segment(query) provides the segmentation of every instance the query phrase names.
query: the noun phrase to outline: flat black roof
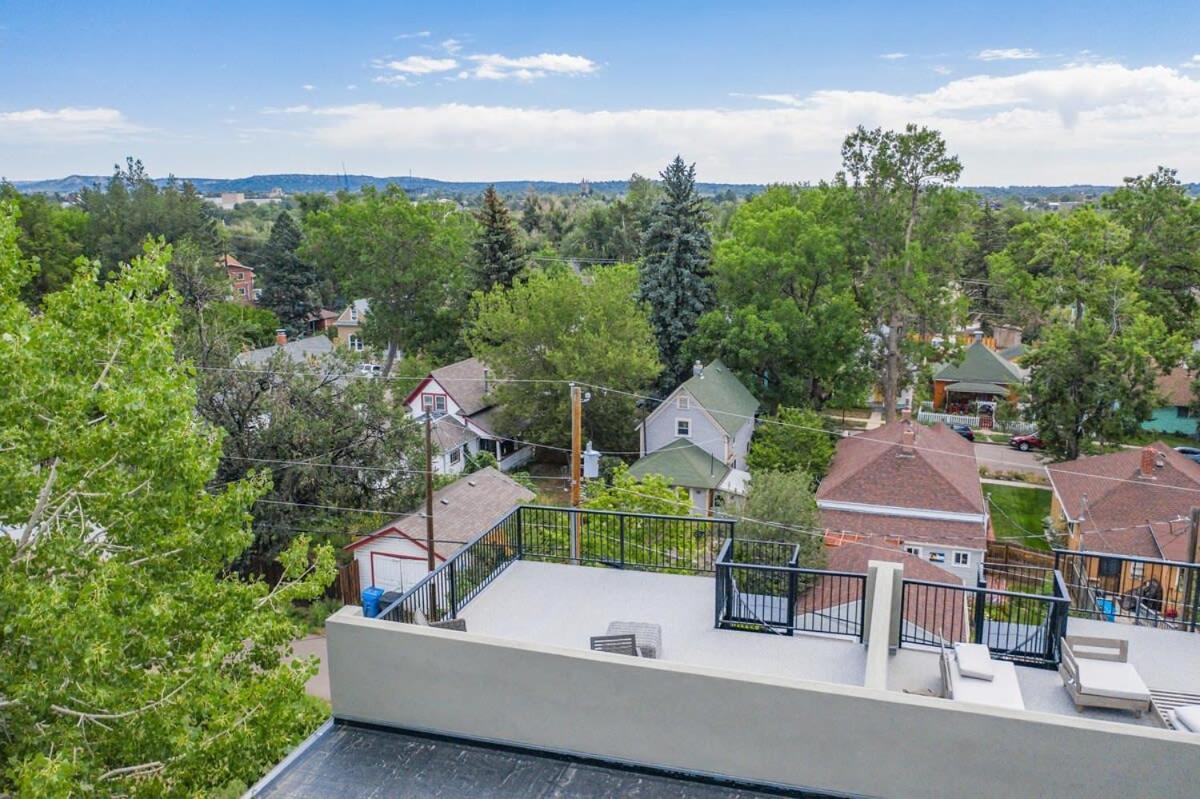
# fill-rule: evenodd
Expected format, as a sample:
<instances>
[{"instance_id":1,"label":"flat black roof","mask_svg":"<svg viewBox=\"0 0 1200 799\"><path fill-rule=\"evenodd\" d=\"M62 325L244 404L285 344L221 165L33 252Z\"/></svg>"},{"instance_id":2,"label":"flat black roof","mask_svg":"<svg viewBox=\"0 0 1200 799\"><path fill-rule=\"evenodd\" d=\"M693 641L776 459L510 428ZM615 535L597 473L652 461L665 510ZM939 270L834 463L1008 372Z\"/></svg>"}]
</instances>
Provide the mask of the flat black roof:
<instances>
[{"instance_id":1,"label":"flat black roof","mask_svg":"<svg viewBox=\"0 0 1200 799\"><path fill-rule=\"evenodd\" d=\"M436 797L440 799L474 799L485 796L500 799L595 799L642 796L647 799L765 799L769 797L822 797L830 799L830 795L761 787L560 755L340 722L335 722L314 738L260 788L256 796L319 799L361 797Z\"/></svg>"}]
</instances>

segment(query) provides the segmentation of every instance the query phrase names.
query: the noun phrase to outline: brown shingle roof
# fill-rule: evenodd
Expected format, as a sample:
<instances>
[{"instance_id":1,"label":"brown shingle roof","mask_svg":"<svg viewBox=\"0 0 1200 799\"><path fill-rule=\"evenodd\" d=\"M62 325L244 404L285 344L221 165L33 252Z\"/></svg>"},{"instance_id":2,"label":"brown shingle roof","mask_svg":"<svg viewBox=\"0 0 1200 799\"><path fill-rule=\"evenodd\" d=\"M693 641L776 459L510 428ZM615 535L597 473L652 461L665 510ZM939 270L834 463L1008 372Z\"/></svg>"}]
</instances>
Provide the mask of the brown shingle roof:
<instances>
[{"instance_id":1,"label":"brown shingle roof","mask_svg":"<svg viewBox=\"0 0 1200 799\"><path fill-rule=\"evenodd\" d=\"M851 511L820 509L821 524L828 531L845 531L880 540L891 538L903 541L946 545L974 549L985 549L987 544L987 532L982 522L968 522L924 519L863 513Z\"/></svg>"},{"instance_id":2,"label":"brown shingle roof","mask_svg":"<svg viewBox=\"0 0 1200 799\"><path fill-rule=\"evenodd\" d=\"M1168 406L1185 407L1191 404L1194 396L1191 385L1195 376L1186 367L1180 366L1173 369L1167 375L1159 375L1156 380L1156 389L1164 398Z\"/></svg>"},{"instance_id":3,"label":"brown shingle roof","mask_svg":"<svg viewBox=\"0 0 1200 799\"><path fill-rule=\"evenodd\" d=\"M494 468L488 467L463 477L434 492L434 527L435 551L442 559L447 558L518 505L530 502L536 497L534 493ZM345 547L351 550L385 534L400 532L420 542L425 542L426 524L422 506L421 510L395 520L369 536L360 539Z\"/></svg>"},{"instance_id":4,"label":"brown shingle roof","mask_svg":"<svg viewBox=\"0 0 1200 799\"><path fill-rule=\"evenodd\" d=\"M1160 441L1151 445L1163 466L1156 466L1150 479L1139 477L1142 449L1124 449L1104 455L1085 457L1048 467L1052 484L1068 519L1082 522L1081 529L1086 549L1153 558L1186 559L1186 535L1182 535L1191 507L1200 503L1200 466Z\"/></svg>"},{"instance_id":5,"label":"brown shingle roof","mask_svg":"<svg viewBox=\"0 0 1200 799\"><path fill-rule=\"evenodd\" d=\"M979 482L973 446L940 422L929 427L912 421L915 439L911 457L901 457L903 430L909 422L898 420L881 427L839 440L831 468L817 490L816 498L876 505L975 513L986 513L986 507Z\"/></svg>"},{"instance_id":6,"label":"brown shingle roof","mask_svg":"<svg viewBox=\"0 0 1200 799\"><path fill-rule=\"evenodd\" d=\"M485 374L488 370L486 366L476 358L472 357L434 370L430 373L432 378L438 382L461 409L462 415L469 416L490 407L491 402L486 399Z\"/></svg>"}]
</instances>

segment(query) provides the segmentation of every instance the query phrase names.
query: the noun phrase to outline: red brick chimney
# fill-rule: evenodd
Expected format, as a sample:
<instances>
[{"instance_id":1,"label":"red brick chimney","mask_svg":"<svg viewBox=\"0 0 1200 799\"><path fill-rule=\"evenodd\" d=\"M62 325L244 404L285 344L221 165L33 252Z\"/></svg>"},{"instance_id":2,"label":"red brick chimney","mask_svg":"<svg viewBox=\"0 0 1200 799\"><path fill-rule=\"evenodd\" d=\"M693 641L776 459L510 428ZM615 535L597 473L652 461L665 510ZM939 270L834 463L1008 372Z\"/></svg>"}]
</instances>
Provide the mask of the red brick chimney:
<instances>
[{"instance_id":1,"label":"red brick chimney","mask_svg":"<svg viewBox=\"0 0 1200 799\"><path fill-rule=\"evenodd\" d=\"M1142 447L1139 471L1139 476L1143 478L1153 478L1158 454L1156 449L1151 446Z\"/></svg>"},{"instance_id":2,"label":"red brick chimney","mask_svg":"<svg viewBox=\"0 0 1200 799\"><path fill-rule=\"evenodd\" d=\"M901 442L902 446L897 456L909 458L914 456L914 448L916 433L911 422L907 417L907 411L906 409L903 424Z\"/></svg>"},{"instance_id":3,"label":"red brick chimney","mask_svg":"<svg viewBox=\"0 0 1200 799\"><path fill-rule=\"evenodd\" d=\"M276 344L281 347L286 345L288 341L287 330L281 328L276 330Z\"/></svg>"}]
</instances>

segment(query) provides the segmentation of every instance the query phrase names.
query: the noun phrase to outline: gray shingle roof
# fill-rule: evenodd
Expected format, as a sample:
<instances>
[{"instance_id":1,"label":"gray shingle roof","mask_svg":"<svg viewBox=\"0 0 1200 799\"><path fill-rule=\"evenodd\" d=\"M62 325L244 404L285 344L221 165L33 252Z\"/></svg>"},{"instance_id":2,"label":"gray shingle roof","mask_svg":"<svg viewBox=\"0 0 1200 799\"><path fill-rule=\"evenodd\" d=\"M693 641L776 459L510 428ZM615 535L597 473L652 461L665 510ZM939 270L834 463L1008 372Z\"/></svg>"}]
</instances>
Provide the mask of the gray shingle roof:
<instances>
[{"instance_id":1,"label":"gray shingle roof","mask_svg":"<svg viewBox=\"0 0 1200 799\"><path fill-rule=\"evenodd\" d=\"M488 370L485 364L473 357L433 370L430 374L446 391L460 408L463 415L469 416L490 407L491 403L486 398L485 374Z\"/></svg>"},{"instance_id":2,"label":"gray shingle roof","mask_svg":"<svg viewBox=\"0 0 1200 799\"><path fill-rule=\"evenodd\" d=\"M272 359L278 352L282 351L286 357L297 363L306 363L312 360L318 360L333 351L334 345L326 335L314 335L309 337L290 340L282 347L274 345L241 353L235 358L235 362L241 365L250 365L266 363Z\"/></svg>"},{"instance_id":3,"label":"gray shingle roof","mask_svg":"<svg viewBox=\"0 0 1200 799\"><path fill-rule=\"evenodd\" d=\"M733 435L752 419L759 407L759 402L732 372L718 359L704 367L701 375L689 378L679 388L687 391L716 421L728 434Z\"/></svg>"}]
</instances>

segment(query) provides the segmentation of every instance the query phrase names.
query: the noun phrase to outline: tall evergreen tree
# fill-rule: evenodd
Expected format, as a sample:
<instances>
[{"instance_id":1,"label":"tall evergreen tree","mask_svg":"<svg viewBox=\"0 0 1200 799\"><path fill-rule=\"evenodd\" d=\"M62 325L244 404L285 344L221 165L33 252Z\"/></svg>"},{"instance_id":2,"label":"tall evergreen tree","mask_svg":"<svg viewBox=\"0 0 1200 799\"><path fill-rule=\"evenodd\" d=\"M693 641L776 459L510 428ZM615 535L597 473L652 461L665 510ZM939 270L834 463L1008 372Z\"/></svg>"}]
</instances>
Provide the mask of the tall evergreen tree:
<instances>
[{"instance_id":1,"label":"tall evergreen tree","mask_svg":"<svg viewBox=\"0 0 1200 799\"><path fill-rule=\"evenodd\" d=\"M541 204L535 192L529 191L525 196L522 205L520 225L528 234L532 234L542 229L543 224Z\"/></svg>"},{"instance_id":2,"label":"tall evergreen tree","mask_svg":"<svg viewBox=\"0 0 1200 799\"><path fill-rule=\"evenodd\" d=\"M481 229L474 245L476 258L475 273L477 287L486 291L496 285L511 286L514 278L519 274L523 266L516 238L516 232L509 211L492 185L483 192L483 204L477 216Z\"/></svg>"},{"instance_id":3,"label":"tall evergreen tree","mask_svg":"<svg viewBox=\"0 0 1200 799\"><path fill-rule=\"evenodd\" d=\"M303 261L298 254L302 238L300 228L289 212L281 211L274 224L264 251L265 261L263 272L264 286L260 304L274 312L284 326L297 333L302 329L307 317L319 308L318 276L312 265Z\"/></svg>"},{"instance_id":4,"label":"tall evergreen tree","mask_svg":"<svg viewBox=\"0 0 1200 799\"><path fill-rule=\"evenodd\" d=\"M687 373L688 365L682 351L684 342L696 331L699 317L714 305L713 291L707 281L712 245L707 226L708 214L695 186L695 164L687 165L678 154L662 173L663 195L654 206L645 237L638 296L647 305L665 368L661 378L661 389L668 389Z\"/></svg>"}]
</instances>

